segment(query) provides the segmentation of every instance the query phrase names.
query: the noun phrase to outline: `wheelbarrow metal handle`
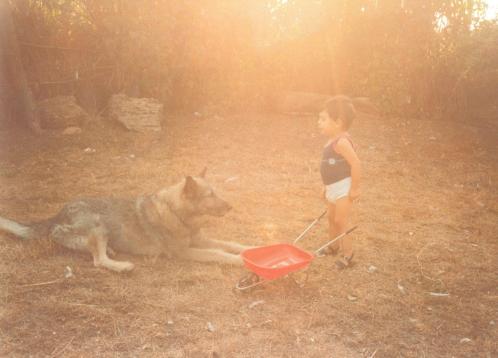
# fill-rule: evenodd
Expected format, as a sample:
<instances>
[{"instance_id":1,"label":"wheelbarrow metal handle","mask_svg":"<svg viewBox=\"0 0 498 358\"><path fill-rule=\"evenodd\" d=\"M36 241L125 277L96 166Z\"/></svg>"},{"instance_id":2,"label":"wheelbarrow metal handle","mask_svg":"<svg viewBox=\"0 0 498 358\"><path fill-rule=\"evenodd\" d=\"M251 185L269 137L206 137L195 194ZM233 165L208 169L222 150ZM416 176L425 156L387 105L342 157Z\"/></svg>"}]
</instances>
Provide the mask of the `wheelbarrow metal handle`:
<instances>
[{"instance_id":1,"label":"wheelbarrow metal handle","mask_svg":"<svg viewBox=\"0 0 498 358\"><path fill-rule=\"evenodd\" d=\"M327 214L328 210L326 209L323 213L312 222L294 241L294 245L295 244L303 238L308 232L312 228L319 222L321 218Z\"/></svg>"},{"instance_id":2,"label":"wheelbarrow metal handle","mask_svg":"<svg viewBox=\"0 0 498 358\"><path fill-rule=\"evenodd\" d=\"M343 233L339 235L322 246L316 250L315 251L315 255L318 255L322 250L331 245L342 238L350 233L356 229L357 229L358 226L353 226L353 227L349 229Z\"/></svg>"}]
</instances>

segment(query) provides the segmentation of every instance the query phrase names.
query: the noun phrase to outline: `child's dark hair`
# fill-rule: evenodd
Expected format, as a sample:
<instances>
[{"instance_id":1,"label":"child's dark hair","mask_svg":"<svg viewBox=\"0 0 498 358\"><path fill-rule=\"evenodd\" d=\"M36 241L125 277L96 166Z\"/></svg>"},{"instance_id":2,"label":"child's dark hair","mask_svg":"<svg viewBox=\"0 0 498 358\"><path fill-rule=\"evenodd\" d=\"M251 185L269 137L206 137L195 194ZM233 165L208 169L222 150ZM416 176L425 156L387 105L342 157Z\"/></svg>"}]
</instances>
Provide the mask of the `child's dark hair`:
<instances>
[{"instance_id":1,"label":"child's dark hair","mask_svg":"<svg viewBox=\"0 0 498 358\"><path fill-rule=\"evenodd\" d=\"M340 118L342 120L343 124L345 130L349 129L352 123L356 116L356 113L352 101L349 97L343 96L336 96L326 102L323 109L327 112L331 119L336 120Z\"/></svg>"}]
</instances>

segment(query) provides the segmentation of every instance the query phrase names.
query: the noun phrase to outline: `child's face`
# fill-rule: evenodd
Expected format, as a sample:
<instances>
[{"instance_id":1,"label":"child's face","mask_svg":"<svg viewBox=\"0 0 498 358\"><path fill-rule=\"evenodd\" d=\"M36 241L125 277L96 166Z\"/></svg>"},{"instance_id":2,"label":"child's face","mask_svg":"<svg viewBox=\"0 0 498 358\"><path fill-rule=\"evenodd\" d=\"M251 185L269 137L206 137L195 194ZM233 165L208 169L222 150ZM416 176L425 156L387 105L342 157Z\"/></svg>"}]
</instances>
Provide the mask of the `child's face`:
<instances>
[{"instance_id":1,"label":"child's face","mask_svg":"<svg viewBox=\"0 0 498 358\"><path fill-rule=\"evenodd\" d=\"M318 126L322 134L328 136L334 136L341 132L343 130L342 127L342 121L339 119L335 120L330 117L327 111L324 110L319 113Z\"/></svg>"}]
</instances>

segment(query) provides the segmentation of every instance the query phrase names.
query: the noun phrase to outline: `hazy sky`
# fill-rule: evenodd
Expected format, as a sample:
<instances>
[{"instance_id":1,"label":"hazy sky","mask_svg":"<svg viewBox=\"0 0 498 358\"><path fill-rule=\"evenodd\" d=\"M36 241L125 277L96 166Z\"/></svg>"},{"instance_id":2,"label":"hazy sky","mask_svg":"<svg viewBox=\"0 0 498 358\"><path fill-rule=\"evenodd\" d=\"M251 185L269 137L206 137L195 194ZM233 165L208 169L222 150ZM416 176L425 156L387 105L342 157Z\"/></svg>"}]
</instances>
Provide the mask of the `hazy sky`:
<instances>
[{"instance_id":1,"label":"hazy sky","mask_svg":"<svg viewBox=\"0 0 498 358\"><path fill-rule=\"evenodd\" d=\"M496 17L498 10L498 0L487 0L488 7L487 11L486 18L491 19L495 17Z\"/></svg>"}]
</instances>

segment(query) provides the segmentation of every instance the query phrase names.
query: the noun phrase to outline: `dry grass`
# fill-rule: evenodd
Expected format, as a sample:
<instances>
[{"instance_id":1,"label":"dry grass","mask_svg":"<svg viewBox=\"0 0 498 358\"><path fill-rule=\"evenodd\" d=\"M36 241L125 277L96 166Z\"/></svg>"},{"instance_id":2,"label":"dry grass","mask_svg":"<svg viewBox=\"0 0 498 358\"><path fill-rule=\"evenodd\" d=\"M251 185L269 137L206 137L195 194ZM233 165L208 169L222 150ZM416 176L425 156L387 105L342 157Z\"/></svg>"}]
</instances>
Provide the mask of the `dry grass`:
<instances>
[{"instance_id":1,"label":"dry grass","mask_svg":"<svg viewBox=\"0 0 498 358\"><path fill-rule=\"evenodd\" d=\"M496 139L486 142L478 128L439 122L361 118L352 131L364 164L363 196L356 207L353 221L361 226L355 234L356 264L352 270L336 272L332 258L317 259L312 265L306 288L299 288L291 279L282 279L246 295L231 291L244 269L161 259L155 265L139 257L128 257L138 265L134 272L123 276L92 267L91 257L60 249L46 241L21 242L5 235L0 238L0 355L99 356L134 355L184 357L254 356L372 357L430 357L473 356L492 357L498 355L498 260L498 171ZM150 192L208 166L211 181L236 209L220 220L214 220L206 232L208 236L254 244L266 244L292 240L323 208L317 164L324 139L316 135L315 119L256 115L225 118L169 118L162 134L137 135L106 124L93 123L81 136L36 138L17 132L2 132L0 214L21 221L37 220L55 214L65 202L79 196L127 196ZM303 241L304 248L315 248L327 238L324 224ZM24 287L61 278L66 265L72 268L76 277L51 284ZM249 308L255 300L265 300L264 304ZM450 293L443 297L431 296L430 292ZM84 153L86 147L96 148L96 153ZM366 271L371 264L379 269L373 273ZM207 330L208 321L215 327L214 333ZM356 295L358 300L348 301L348 295Z\"/></svg>"}]
</instances>

